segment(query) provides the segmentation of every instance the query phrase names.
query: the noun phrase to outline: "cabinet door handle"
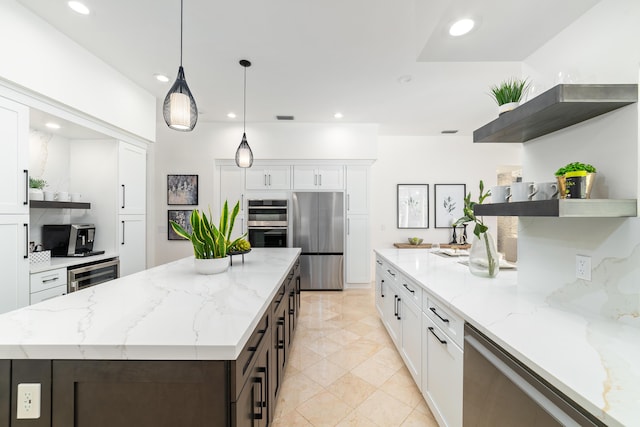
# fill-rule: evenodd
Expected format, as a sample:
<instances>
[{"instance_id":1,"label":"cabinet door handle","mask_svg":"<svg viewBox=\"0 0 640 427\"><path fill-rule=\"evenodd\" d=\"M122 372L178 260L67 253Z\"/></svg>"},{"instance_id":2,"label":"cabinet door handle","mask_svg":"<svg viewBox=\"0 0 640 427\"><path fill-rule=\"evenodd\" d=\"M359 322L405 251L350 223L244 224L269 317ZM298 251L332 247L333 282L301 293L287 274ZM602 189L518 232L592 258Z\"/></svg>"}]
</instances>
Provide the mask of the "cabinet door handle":
<instances>
[{"instance_id":1,"label":"cabinet door handle","mask_svg":"<svg viewBox=\"0 0 640 427\"><path fill-rule=\"evenodd\" d=\"M317 176L319 177L318 184L320 186L322 186L322 175L320 174Z\"/></svg>"},{"instance_id":2,"label":"cabinet door handle","mask_svg":"<svg viewBox=\"0 0 640 427\"><path fill-rule=\"evenodd\" d=\"M350 194L347 194L347 211L350 211Z\"/></svg>"},{"instance_id":3,"label":"cabinet door handle","mask_svg":"<svg viewBox=\"0 0 640 427\"><path fill-rule=\"evenodd\" d=\"M449 323L449 319L445 318L444 318L438 314L435 307L430 307L429 309L441 320L446 323Z\"/></svg>"},{"instance_id":4,"label":"cabinet door handle","mask_svg":"<svg viewBox=\"0 0 640 427\"><path fill-rule=\"evenodd\" d=\"M384 292L383 287L384 283L384 279L381 279L380 290L381 297L384 298Z\"/></svg>"},{"instance_id":5,"label":"cabinet door handle","mask_svg":"<svg viewBox=\"0 0 640 427\"><path fill-rule=\"evenodd\" d=\"M122 189L122 203L121 208L124 209L125 207L125 197L126 195L125 184L123 184L121 185Z\"/></svg>"},{"instance_id":6,"label":"cabinet door handle","mask_svg":"<svg viewBox=\"0 0 640 427\"><path fill-rule=\"evenodd\" d=\"M314 174L314 186L315 186L319 185L317 183L317 174Z\"/></svg>"},{"instance_id":7,"label":"cabinet door handle","mask_svg":"<svg viewBox=\"0 0 640 427\"><path fill-rule=\"evenodd\" d=\"M121 245L124 245L125 243L125 221L121 221L122 229L122 236Z\"/></svg>"},{"instance_id":8,"label":"cabinet door handle","mask_svg":"<svg viewBox=\"0 0 640 427\"><path fill-rule=\"evenodd\" d=\"M428 329L438 341L442 344L447 344L447 342L446 340L442 340L435 332L433 327L428 327Z\"/></svg>"},{"instance_id":9,"label":"cabinet door handle","mask_svg":"<svg viewBox=\"0 0 640 427\"><path fill-rule=\"evenodd\" d=\"M388 269L387 271L389 274L395 278L395 273L394 273L390 270Z\"/></svg>"},{"instance_id":10,"label":"cabinet door handle","mask_svg":"<svg viewBox=\"0 0 640 427\"><path fill-rule=\"evenodd\" d=\"M347 235L350 235L350 218L347 218Z\"/></svg>"},{"instance_id":11,"label":"cabinet door handle","mask_svg":"<svg viewBox=\"0 0 640 427\"><path fill-rule=\"evenodd\" d=\"M402 285L404 286L404 287L413 294L415 294L415 290L412 289L408 287L408 285L406 283Z\"/></svg>"},{"instance_id":12,"label":"cabinet door handle","mask_svg":"<svg viewBox=\"0 0 640 427\"><path fill-rule=\"evenodd\" d=\"M29 173L27 169L23 170L23 171L25 175L25 199L23 203L24 205L28 205L29 201Z\"/></svg>"},{"instance_id":13,"label":"cabinet door handle","mask_svg":"<svg viewBox=\"0 0 640 427\"><path fill-rule=\"evenodd\" d=\"M267 174L264 174L264 185L266 188L267 184Z\"/></svg>"},{"instance_id":14,"label":"cabinet door handle","mask_svg":"<svg viewBox=\"0 0 640 427\"><path fill-rule=\"evenodd\" d=\"M254 419L260 420L263 419L263 384L262 377L255 377L253 386L258 385L259 391L259 399L255 402L256 406L260 408L258 413L255 412L255 407L254 410ZM255 388L253 391L253 395L255 396Z\"/></svg>"},{"instance_id":15,"label":"cabinet door handle","mask_svg":"<svg viewBox=\"0 0 640 427\"><path fill-rule=\"evenodd\" d=\"M399 312L400 306L401 298L398 297L396 303L397 307L396 312L397 310L397 319L400 320L401 320L401 313Z\"/></svg>"},{"instance_id":16,"label":"cabinet door handle","mask_svg":"<svg viewBox=\"0 0 640 427\"><path fill-rule=\"evenodd\" d=\"M271 174L269 174L268 177L268 185L271 186Z\"/></svg>"},{"instance_id":17,"label":"cabinet door handle","mask_svg":"<svg viewBox=\"0 0 640 427\"><path fill-rule=\"evenodd\" d=\"M28 229L29 225L28 223L24 223L23 226L24 226L25 238L25 253L23 258L26 259L29 257L29 242Z\"/></svg>"},{"instance_id":18,"label":"cabinet door handle","mask_svg":"<svg viewBox=\"0 0 640 427\"><path fill-rule=\"evenodd\" d=\"M241 198L240 211L243 212L244 212L244 194L241 194Z\"/></svg>"}]
</instances>

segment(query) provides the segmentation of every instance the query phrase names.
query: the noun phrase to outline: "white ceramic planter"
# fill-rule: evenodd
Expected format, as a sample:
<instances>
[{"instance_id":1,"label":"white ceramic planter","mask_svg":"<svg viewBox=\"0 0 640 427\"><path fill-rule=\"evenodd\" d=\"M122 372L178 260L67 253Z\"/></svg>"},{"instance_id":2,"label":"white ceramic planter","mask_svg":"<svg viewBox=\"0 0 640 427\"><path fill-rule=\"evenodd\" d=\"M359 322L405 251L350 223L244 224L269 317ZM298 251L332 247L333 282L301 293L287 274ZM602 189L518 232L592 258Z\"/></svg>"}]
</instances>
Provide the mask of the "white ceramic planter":
<instances>
[{"instance_id":1,"label":"white ceramic planter","mask_svg":"<svg viewBox=\"0 0 640 427\"><path fill-rule=\"evenodd\" d=\"M32 200L40 201L44 200L44 194L42 189L29 188L29 199Z\"/></svg>"},{"instance_id":2,"label":"white ceramic planter","mask_svg":"<svg viewBox=\"0 0 640 427\"><path fill-rule=\"evenodd\" d=\"M499 115L501 115L509 111L513 110L519 106L519 102L513 102L509 103L503 104L498 107L498 111Z\"/></svg>"},{"instance_id":3,"label":"white ceramic planter","mask_svg":"<svg viewBox=\"0 0 640 427\"><path fill-rule=\"evenodd\" d=\"M205 259L194 259L194 266L197 273L206 275L222 273L228 269L231 257L227 256L223 258Z\"/></svg>"}]
</instances>

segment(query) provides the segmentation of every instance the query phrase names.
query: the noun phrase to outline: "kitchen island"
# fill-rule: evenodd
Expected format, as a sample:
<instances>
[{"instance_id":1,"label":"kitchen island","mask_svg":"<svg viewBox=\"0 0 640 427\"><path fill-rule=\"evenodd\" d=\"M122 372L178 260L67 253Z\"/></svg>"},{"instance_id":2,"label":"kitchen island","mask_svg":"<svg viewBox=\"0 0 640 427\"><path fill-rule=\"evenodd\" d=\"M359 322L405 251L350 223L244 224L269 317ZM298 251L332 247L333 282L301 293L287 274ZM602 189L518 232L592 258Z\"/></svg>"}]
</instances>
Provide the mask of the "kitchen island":
<instances>
[{"instance_id":1,"label":"kitchen island","mask_svg":"<svg viewBox=\"0 0 640 427\"><path fill-rule=\"evenodd\" d=\"M435 301L443 310L448 311L467 322L500 346L538 375L605 424L611 426L625 426L638 425L640 417L640 331L637 327L587 312L569 309L560 303L562 296L560 291L551 295L518 286L518 273L513 270L502 270L496 279L474 277L465 266L460 264L457 258L446 258L422 250L376 249L380 270L389 268L389 274L381 279L388 282L391 273L405 276L410 287L415 284L424 289L423 300L428 294L429 302ZM383 292L386 300L394 299L388 283L383 283L382 290L377 282L378 290ZM400 285L396 297L404 302L410 298ZM461 343L461 337L452 336L451 341ZM462 403L459 399L455 404L461 412ZM410 316L406 310L402 315L403 320ZM457 326L448 325L453 331Z\"/></svg>"},{"instance_id":2,"label":"kitchen island","mask_svg":"<svg viewBox=\"0 0 640 427\"><path fill-rule=\"evenodd\" d=\"M248 422L264 424L273 413L269 405L274 403L292 339L299 307L299 249L293 248L254 249L224 273L208 276L195 274L192 257L163 265L78 292L0 315L0 426L23 425L16 417L16 392L18 383L42 383L42 415L28 424L33 426L168 425L243 425Z\"/></svg>"}]
</instances>

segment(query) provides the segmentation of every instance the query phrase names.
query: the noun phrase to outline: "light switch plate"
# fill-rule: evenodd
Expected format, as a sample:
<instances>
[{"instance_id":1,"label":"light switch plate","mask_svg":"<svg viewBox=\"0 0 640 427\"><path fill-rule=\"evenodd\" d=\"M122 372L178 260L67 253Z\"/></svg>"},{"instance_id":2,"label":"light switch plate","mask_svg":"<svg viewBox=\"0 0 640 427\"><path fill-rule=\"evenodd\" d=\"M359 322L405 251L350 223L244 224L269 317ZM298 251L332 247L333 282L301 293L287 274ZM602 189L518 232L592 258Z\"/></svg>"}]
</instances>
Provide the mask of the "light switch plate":
<instances>
[{"instance_id":1,"label":"light switch plate","mask_svg":"<svg viewBox=\"0 0 640 427\"><path fill-rule=\"evenodd\" d=\"M20 383L17 388L17 419L36 419L40 418L41 396L41 384L37 383Z\"/></svg>"}]
</instances>

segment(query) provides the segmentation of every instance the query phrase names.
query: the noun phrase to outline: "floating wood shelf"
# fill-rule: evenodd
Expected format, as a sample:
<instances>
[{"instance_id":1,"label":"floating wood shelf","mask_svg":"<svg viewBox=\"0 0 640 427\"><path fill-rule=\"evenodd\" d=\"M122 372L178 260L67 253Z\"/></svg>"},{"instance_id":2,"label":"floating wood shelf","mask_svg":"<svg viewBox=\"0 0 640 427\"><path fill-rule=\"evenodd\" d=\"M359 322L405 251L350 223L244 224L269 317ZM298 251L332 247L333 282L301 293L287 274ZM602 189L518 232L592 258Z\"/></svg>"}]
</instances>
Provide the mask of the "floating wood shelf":
<instances>
[{"instance_id":1,"label":"floating wood shelf","mask_svg":"<svg viewBox=\"0 0 640 427\"><path fill-rule=\"evenodd\" d=\"M74 202L52 201L46 201L30 200L30 208L41 208L48 209L46 208L65 209L90 209L92 204L85 202Z\"/></svg>"},{"instance_id":2,"label":"floating wood shelf","mask_svg":"<svg viewBox=\"0 0 640 427\"><path fill-rule=\"evenodd\" d=\"M474 142L525 142L573 125L633 103L638 102L638 84L560 84L534 98L515 109L502 115L491 122L474 131L473 138Z\"/></svg>"},{"instance_id":3,"label":"floating wood shelf","mask_svg":"<svg viewBox=\"0 0 640 427\"><path fill-rule=\"evenodd\" d=\"M581 217L586 218L591 217L595 218L602 217L637 217L637 199L552 199L554 200L531 201L474 205L474 215L483 216L518 216L541 217Z\"/></svg>"}]
</instances>

